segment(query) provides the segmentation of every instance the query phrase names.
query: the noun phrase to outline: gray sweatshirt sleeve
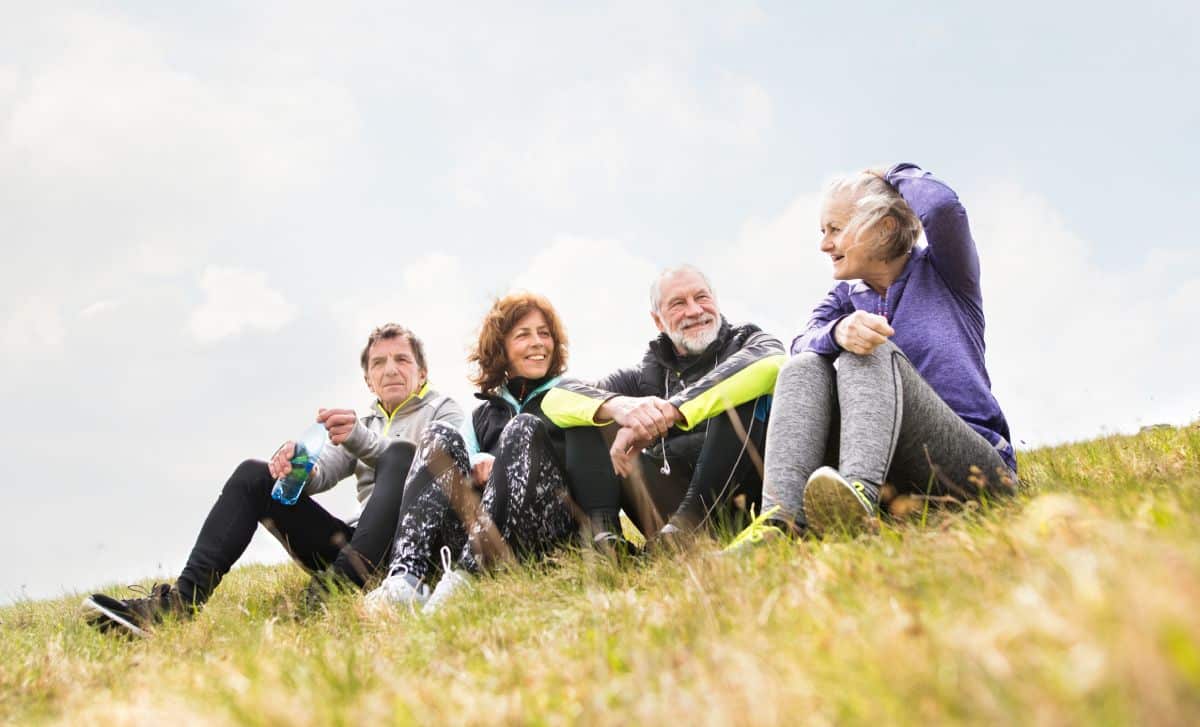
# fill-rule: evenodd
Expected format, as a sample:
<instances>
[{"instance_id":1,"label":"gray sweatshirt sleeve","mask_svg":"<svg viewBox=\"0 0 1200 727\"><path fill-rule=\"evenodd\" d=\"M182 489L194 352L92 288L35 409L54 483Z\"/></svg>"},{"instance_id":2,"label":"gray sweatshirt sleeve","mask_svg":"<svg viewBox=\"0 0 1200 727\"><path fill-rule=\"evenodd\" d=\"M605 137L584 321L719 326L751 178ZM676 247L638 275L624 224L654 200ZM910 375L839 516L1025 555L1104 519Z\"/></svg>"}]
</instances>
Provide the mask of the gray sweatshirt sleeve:
<instances>
[{"instance_id":1,"label":"gray sweatshirt sleeve","mask_svg":"<svg viewBox=\"0 0 1200 727\"><path fill-rule=\"evenodd\" d=\"M350 456L361 461L369 467L374 468L379 457L391 442L391 438L382 436L368 427L364 421L364 417L360 417L342 446Z\"/></svg>"},{"instance_id":2,"label":"gray sweatshirt sleeve","mask_svg":"<svg viewBox=\"0 0 1200 727\"><path fill-rule=\"evenodd\" d=\"M322 450L310 480L305 487L305 492L311 495L329 490L340 481L354 474L357 458L348 452L343 446L328 444Z\"/></svg>"}]
</instances>

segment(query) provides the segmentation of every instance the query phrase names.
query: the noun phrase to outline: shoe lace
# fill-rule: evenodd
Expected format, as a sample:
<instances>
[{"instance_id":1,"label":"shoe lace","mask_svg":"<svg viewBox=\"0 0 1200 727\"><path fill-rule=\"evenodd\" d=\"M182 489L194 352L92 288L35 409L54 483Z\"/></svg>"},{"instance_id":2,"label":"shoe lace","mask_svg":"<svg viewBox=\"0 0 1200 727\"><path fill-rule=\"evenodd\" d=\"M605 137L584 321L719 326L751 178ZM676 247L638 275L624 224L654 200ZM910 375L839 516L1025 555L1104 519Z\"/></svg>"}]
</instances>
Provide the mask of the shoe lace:
<instances>
[{"instance_id":1,"label":"shoe lace","mask_svg":"<svg viewBox=\"0 0 1200 727\"><path fill-rule=\"evenodd\" d=\"M443 571L443 574L450 572L452 568L453 562L451 550L447 545L442 545L439 552Z\"/></svg>"},{"instance_id":2,"label":"shoe lace","mask_svg":"<svg viewBox=\"0 0 1200 727\"><path fill-rule=\"evenodd\" d=\"M170 583L157 583L147 588L138 584L132 584L128 586L128 589L139 596L139 600L145 600L149 601L160 600L165 601L171 589Z\"/></svg>"},{"instance_id":3,"label":"shoe lace","mask_svg":"<svg viewBox=\"0 0 1200 727\"><path fill-rule=\"evenodd\" d=\"M766 509L753 519L750 524L739 533L727 547L734 548L743 544L760 542L768 532L779 531L779 527L767 523L782 509L777 505Z\"/></svg>"}]
</instances>

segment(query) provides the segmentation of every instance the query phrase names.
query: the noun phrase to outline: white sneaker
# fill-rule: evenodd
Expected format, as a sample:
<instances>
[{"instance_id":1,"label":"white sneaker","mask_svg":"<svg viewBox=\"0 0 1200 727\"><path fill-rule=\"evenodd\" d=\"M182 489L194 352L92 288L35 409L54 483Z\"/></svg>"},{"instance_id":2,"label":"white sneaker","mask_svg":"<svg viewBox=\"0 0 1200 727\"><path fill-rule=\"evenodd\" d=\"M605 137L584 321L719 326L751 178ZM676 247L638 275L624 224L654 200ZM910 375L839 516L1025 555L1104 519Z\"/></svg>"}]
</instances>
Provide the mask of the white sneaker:
<instances>
[{"instance_id":1,"label":"white sneaker","mask_svg":"<svg viewBox=\"0 0 1200 727\"><path fill-rule=\"evenodd\" d=\"M442 577L422 608L422 614L432 614L441 608L456 594L468 591L472 588L471 579L464 571L450 569L445 571Z\"/></svg>"},{"instance_id":2,"label":"white sneaker","mask_svg":"<svg viewBox=\"0 0 1200 727\"><path fill-rule=\"evenodd\" d=\"M406 572L399 572L384 579L377 588L369 592L365 598L365 605L368 611L376 613L395 608L407 606L413 612L428 601L431 596L430 587Z\"/></svg>"}]
</instances>

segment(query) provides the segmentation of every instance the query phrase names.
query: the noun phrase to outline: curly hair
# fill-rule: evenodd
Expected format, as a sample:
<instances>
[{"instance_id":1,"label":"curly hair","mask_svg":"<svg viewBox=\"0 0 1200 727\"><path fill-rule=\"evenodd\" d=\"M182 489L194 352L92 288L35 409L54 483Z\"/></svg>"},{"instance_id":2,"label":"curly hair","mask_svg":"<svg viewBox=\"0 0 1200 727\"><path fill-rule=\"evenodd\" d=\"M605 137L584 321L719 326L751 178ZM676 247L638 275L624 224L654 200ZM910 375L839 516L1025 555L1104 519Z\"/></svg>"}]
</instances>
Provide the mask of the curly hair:
<instances>
[{"instance_id":1,"label":"curly hair","mask_svg":"<svg viewBox=\"0 0 1200 727\"><path fill-rule=\"evenodd\" d=\"M557 375L566 371L568 356L568 340L566 332L557 313L547 298L534 293L522 291L508 294L496 300L486 315L481 325L477 341L469 353L468 360L473 369L470 379L479 389L481 393L492 393L507 380L508 362L505 347L505 338L522 318L532 311L540 311L544 317L555 344L548 371L549 375Z\"/></svg>"}]
</instances>

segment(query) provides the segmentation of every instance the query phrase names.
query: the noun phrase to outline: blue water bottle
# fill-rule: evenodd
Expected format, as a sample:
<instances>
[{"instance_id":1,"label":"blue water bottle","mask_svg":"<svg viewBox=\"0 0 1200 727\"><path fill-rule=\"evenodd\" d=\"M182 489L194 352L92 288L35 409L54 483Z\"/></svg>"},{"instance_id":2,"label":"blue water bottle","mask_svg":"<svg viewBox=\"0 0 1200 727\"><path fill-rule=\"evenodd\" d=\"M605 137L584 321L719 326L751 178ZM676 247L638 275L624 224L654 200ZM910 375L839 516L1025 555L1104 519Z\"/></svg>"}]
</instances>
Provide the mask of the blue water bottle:
<instances>
[{"instance_id":1,"label":"blue water bottle","mask_svg":"<svg viewBox=\"0 0 1200 727\"><path fill-rule=\"evenodd\" d=\"M271 493L273 499L285 505L293 505L298 499L304 487L310 478L314 467L327 440L327 433L323 424L317 423L307 429L295 443L295 449L290 461L292 469L289 474L276 480Z\"/></svg>"}]
</instances>

